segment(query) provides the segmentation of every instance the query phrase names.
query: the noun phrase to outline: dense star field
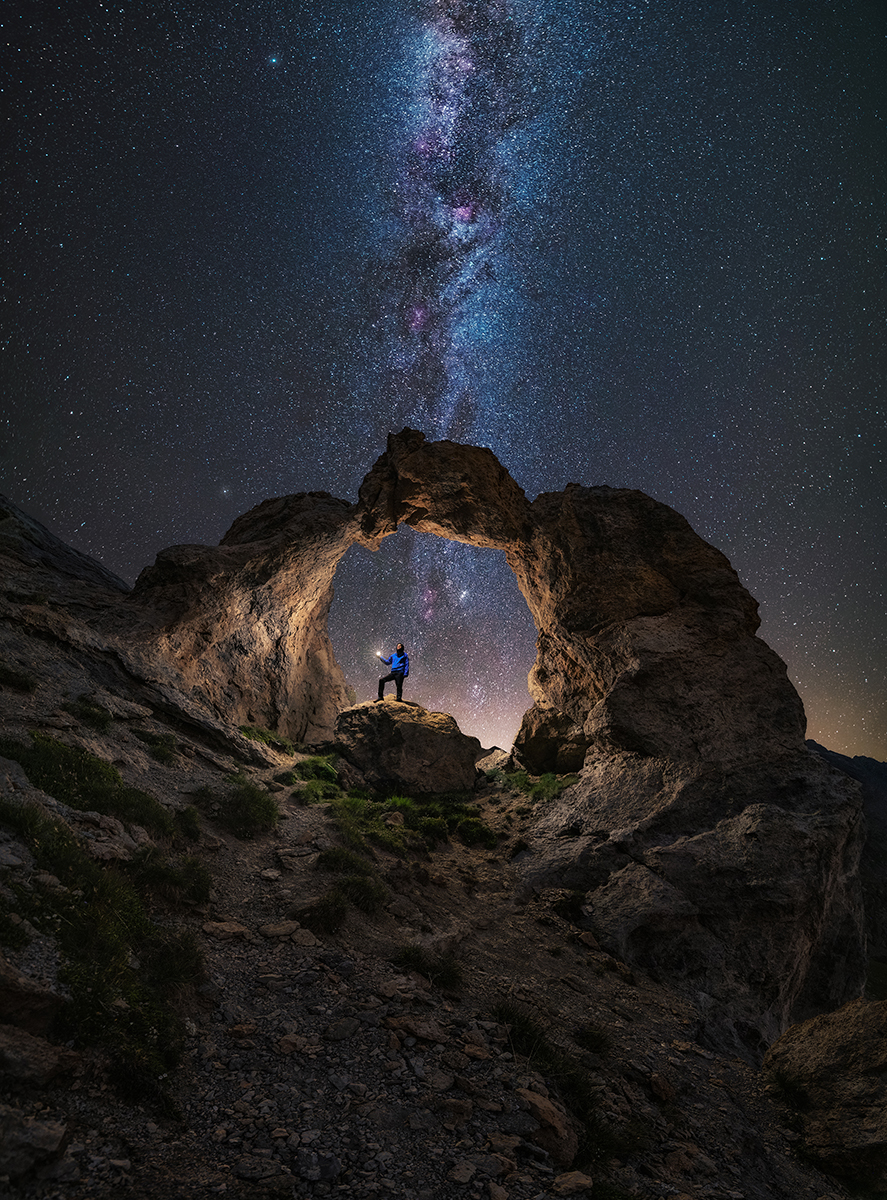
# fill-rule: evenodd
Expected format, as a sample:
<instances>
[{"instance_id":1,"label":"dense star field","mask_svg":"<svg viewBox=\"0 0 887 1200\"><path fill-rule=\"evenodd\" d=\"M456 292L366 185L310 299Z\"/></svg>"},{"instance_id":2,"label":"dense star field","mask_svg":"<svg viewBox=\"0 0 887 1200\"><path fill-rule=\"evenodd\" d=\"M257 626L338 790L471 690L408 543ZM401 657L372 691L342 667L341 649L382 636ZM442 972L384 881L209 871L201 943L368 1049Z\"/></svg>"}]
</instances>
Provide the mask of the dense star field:
<instances>
[{"instance_id":1,"label":"dense star field","mask_svg":"<svg viewBox=\"0 0 887 1200\"><path fill-rule=\"evenodd\" d=\"M350 500L390 433L405 426L491 448L530 497L574 483L638 488L674 507L729 558L762 608L762 635L783 657L806 705L810 735L839 752L887 758L887 469L885 465L885 101L887 11L879 0L824 4L587 0L383 0L286 3L6 4L2 97L14 121L4 149L5 359L0 488L64 539L131 581L163 546L218 541L235 517L269 496L319 489ZM509 745L525 707L536 631L501 557L402 529L374 555L354 547L339 569L330 627L338 658L361 700L375 695L376 653L404 640L413 666L404 697L448 711L487 744Z\"/></svg>"}]
</instances>

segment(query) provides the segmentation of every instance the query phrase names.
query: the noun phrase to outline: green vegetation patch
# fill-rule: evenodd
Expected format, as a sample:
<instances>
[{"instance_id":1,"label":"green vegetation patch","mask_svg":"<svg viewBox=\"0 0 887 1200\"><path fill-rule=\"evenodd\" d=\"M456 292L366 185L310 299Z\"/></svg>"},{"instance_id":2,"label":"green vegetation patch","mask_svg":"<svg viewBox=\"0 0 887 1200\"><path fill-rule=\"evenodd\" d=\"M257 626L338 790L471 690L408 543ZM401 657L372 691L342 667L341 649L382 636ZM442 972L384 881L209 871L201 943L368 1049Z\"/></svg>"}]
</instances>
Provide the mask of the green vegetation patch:
<instances>
[{"instance_id":1,"label":"green vegetation patch","mask_svg":"<svg viewBox=\"0 0 887 1200\"><path fill-rule=\"evenodd\" d=\"M578 777L574 775L560 776L553 773L546 773L539 777L532 777L524 770L512 772L498 772L494 771L487 773L489 779L493 774L498 776L498 780L515 793L527 795L533 802L548 801L555 799L568 787L577 782Z\"/></svg>"},{"instance_id":2,"label":"green vegetation patch","mask_svg":"<svg viewBox=\"0 0 887 1200\"><path fill-rule=\"evenodd\" d=\"M36 929L56 940L65 961L59 976L71 993L61 1015L57 1037L107 1049L114 1062L114 1078L131 1098L152 1098L166 1104L159 1080L177 1065L183 1044L182 1029L171 1003L178 993L201 977L203 968L199 947L190 933L156 924L147 913L148 890L157 880L146 877L147 863L104 865L91 859L68 828L33 806L0 801L0 820L23 837L40 869L56 876L62 887L13 886L20 912ZM179 866L181 884L190 888L200 872L186 863Z\"/></svg>"},{"instance_id":3,"label":"green vegetation patch","mask_svg":"<svg viewBox=\"0 0 887 1200\"><path fill-rule=\"evenodd\" d=\"M46 735L36 732L31 734L31 746L0 738L0 755L19 762L31 783L57 800L79 811L92 811L116 817L122 821L141 825L153 833L163 836L173 836L176 828L172 815L149 794L126 785L119 773L112 765L82 749L65 745Z\"/></svg>"},{"instance_id":4,"label":"green vegetation patch","mask_svg":"<svg viewBox=\"0 0 887 1200\"><path fill-rule=\"evenodd\" d=\"M31 676L24 672L11 667L7 663L0 662L0 685L25 693L34 693L37 689L37 681Z\"/></svg>"},{"instance_id":5,"label":"green vegetation patch","mask_svg":"<svg viewBox=\"0 0 887 1200\"><path fill-rule=\"evenodd\" d=\"M199 813L195 806L190 805L185 808L174 812L173 817L178 832L188 841L195 842L199 840L201 830Z\"/></svg>"},{"instance_id":6,"label":"green vegetation patch","mask_svg":"<svg viewBox=\"0 0 887 1200\"><path fill-rule=\"evenodd\" d=\"M294 743L291 739L264 728L246 725L240 727L240 732L244 737L267 745L279 751L293 756L304 751L305 747L298 743Z\"/></svg>"},{"instance_id":7,"label":"green vegetation patch","mask_svg":"<svg viewBox=\"0 0 887 1200\"><path fill-rule=\"evenodd\" d=\"M335 784L338 780L338 775L334 765L335 755L317 755L305 759L294 765L293 772L298 779L305 780L318 780Z\"/></svg>"},{"instance_id":8,"label":"green vegetation patch","mask_svg":"<svg viewBox=\"0 0 887 1200\"><path fill-rule=\"evenodd\" d=\"M298 911L297 918L301 924L319 935L336 933L346 919L349 905L348 900L337 888L333 888L320 897L315 903L304 909Z\"/></svg>"},{"instance_id":9,"label":"green vegetation patch","mask_svg":"<svg viewBox=\"0 0 887 1200\"><path fill-rule=\"evenodd\" d=\"M335 794L322 796L331 800L330 809L341 835L350 847L357 850L366 849L369 842L399 857L405 857L409 852L425 853L436 844L446 842L453 833L470 845L480 844L492 849L498 843L497 835L480 819L478 807L465 802L462 797L426 799L418 800L401 795L381 796L354 789L345 796L337 787ZM316 785L333 788L315 779L307 784L300 795L308 802L322 798L313 790ZM402 823L385 821L394 813L402 817Z\"/></svg>"},{"instance_id":10,"label":"green vegetation patch","mask_svg":"<svg viewBox=\"0 0 887 1200\"><path fill-rule=\"evenodd\" d=\"M62 705L63 709L75 717L82 723L90 726L101 732L107 732L113 723L113 717L109 711L91 701L87 695L81 695L75 700L67 702Z\"/></svg>"},{"instance_id":11,"label":"green vegetation patch","mask_svg":"<svg viewBox=\"0 0 887 1200\"><path fill-rule=\"evenodd\" d=\"M270 832L276 825L280 816L279 805L275 798L253 781L239 773L232 777L231 787L224 793L220 794L206 786L195 792L195 799L201 807L208 810L222 826L239 838L249 840L261 834Z\"/></svg>"}]
</instances>

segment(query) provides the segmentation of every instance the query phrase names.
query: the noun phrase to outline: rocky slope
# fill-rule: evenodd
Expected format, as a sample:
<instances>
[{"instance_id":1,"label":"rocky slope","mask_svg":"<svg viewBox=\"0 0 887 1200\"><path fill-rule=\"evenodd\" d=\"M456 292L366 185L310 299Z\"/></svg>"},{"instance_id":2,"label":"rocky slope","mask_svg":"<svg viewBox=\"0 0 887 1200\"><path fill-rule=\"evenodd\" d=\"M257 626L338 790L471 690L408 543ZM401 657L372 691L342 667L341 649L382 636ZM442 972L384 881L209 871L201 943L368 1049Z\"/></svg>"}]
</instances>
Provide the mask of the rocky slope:
<instances>
[{"instance_id":1,"label":"rocky slope","mask_svg":"<svg viewBox=\"0 0 887 1200\"><path fill-rule=\"evenodd\" d=\"M635 492L573 487L530 503L490 452L402 433L368 474L356 506L316 492L267 502L238 520L219 548L177 547L162 553L132 591L7 504L0 513L0 813L0 1052L5 1088L0 1117L1 1171L13 1196L270 1195L538 1200L559 1195L745 1200L843 1196L842 1187L793 1154L796 1147L853 1179L852 1156L791 1109L793 1059L765 1078L757 1072L762 1053L791 1023L835 1009L861 994L866 950L859 863L864 837L859 788L804 745L802 708L777 657L756 638L756 607L725 560L672 511ZM512 761L500 755L467 806L440 789L470 784L478 747L440 716L392 703L351 707L325 628L336 562L355 539L372 547L404 521L423 531L505 549L539 627L535 698ZM257 724L332 748L338 712L342 739L335 783L330 763L243 737L240 725ZM355 784L439 795L431 808L344 795ZM521 766L580 770L566 787L502 774ZM877 1180L887 1150L872 1118L864 1184ZM864 1121L884 1100L879 1079L863 1088L833 1094L864 1097ZM92 957L111 953L101 987L85 982ZM163 966L179 989L157 1000ZM248 825L236 805L249 804L261 818ZM83 807L87 776L97 801Z\"/></svg>"}]
</instances>

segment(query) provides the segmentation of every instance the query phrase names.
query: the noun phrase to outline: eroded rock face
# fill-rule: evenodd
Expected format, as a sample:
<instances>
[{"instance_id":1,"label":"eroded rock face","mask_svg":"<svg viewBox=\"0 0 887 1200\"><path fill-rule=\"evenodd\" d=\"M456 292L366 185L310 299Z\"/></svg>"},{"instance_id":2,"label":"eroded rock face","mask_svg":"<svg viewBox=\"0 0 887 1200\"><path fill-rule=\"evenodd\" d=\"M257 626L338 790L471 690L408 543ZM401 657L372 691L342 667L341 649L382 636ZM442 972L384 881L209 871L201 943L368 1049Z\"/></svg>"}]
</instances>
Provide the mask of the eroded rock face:
<instances>
[{"instance_id":1,"label":"eroded rock face","mask_svg":"<svg viewBox=\"0 0 887 1200\"><path fill-rule=\"evenodd\" d=\"M800 1110L804 1150L809 1157L828 1172L881 1195L887 1187L887 1002L857 1000L836 1011L793 1026L773 1045L764 1061L764 1070L790 1103Z\"/></svg>"},{"instance_id":2,"label":"eroded rock face","mask_svg":"<svg viewBox=\"0 0 887 1200\"><path fill-rule=\"evenodd\" d=\"M363 704L347 709L338 715L335 735L337 747L345 759L355 768L370 787L402 789L411 794L430 794L469 790L474 787L476 771L475 763L483 752L479 740L462 733L451 715L428 711L417 705L386 700Z\"/></svg>"},{"instance_id":3,"label":"eroded rock face","mask_svg":"<svg viewBox=\"0 0 887 1200\"><path fill-rule=\"evenodd\" d=\"M177 546L159 553L154 565L142 571L126 604L127 633L139 639L148 651L176 665L186 683L232 724L254 724L278 730L297 740L315 741L331 733L337 712L348 704L344 676L334 656L326 627L336 565L358 537L354 506L324 493L304 493L267 501L237 520L217 547Z\"/></svg>"},{"instance_id":4,"label":"eroded rock face","mask_svg":"<svg viewBox=\"0 0 887 1200\"><path fill-rule=\"evenodd\" d=\"M805 751L772 762L714 775L688 771L685 764L624 754L606 762L597 758L533 829L533 851L522 863L525 880L585 890L585 923L607 951L706 1000L711 1018L710 1038L720 1046L734 1041L753 1053L763 1050L792 1022L836 1006L860 992L865 974L863 912L856 875L863 837L858 797L852 784Z\"/></svg>"}]
</instances>

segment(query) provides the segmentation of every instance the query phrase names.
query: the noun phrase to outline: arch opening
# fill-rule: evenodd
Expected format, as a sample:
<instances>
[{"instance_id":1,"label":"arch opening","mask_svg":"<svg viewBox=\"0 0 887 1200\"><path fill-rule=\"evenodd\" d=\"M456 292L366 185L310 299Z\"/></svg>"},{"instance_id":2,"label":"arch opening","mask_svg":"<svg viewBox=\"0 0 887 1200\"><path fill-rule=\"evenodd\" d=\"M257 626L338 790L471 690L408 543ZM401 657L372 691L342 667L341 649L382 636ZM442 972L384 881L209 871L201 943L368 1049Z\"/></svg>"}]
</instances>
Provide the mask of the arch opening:
<instances>
[{"instance_id":1,"label":"arch opening","mask_svg":"<svg viewBox=\"0 0 887 1200\"><path fill-rule=\"evenodd\" d=\"M536 657L536 626L503 551L471 546L402 525L373 552L355 543L339 563L333 581L334 597L328 619L328 631L336 659L357 702L374 699L380 672L376 649L388 655L397 641L403 641L410 656L411 672L403 696L429 710L450 712L464 732L479 738L483 745L510 749L524 715L533 703L526 680Z\"/></svg>"}]
</instances>

